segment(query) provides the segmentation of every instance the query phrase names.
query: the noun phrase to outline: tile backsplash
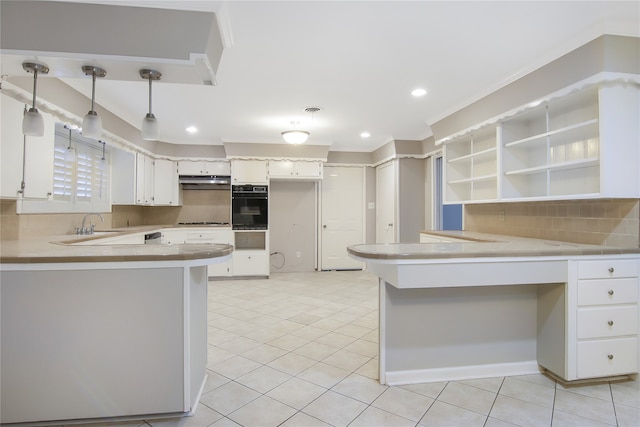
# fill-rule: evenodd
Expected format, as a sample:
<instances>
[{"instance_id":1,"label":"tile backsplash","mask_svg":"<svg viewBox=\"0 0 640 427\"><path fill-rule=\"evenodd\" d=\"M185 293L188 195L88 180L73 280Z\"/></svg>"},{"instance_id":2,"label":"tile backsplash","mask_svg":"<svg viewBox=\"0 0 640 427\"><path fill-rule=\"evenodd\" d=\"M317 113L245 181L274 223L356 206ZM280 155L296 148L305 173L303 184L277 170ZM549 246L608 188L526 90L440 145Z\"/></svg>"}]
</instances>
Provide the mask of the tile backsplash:
<instances>
[{"instance_id":1,"label":"tile backsplash","mask_svg":"<svg viewBox=\"0 0 640 427\"><path fill-rule=\"evenodd\" d=\"M97 226L95 230L145 225L170 225L182 222L205 221L230 222L231 210L230 191L207 190L184 190L183 195L183 206L144 206L116 205L112 206L112 212L103 214L104 224L95 216L90 217L91 222ZM75 229L80 227L85 214L16 214L17 200L0 200L0 240L16 240L22 238L43 235L62 235L75 233Z\"/></svg>"},{"instance_id":2,"label":"tile backsplash","mask_svg":"<svg viewBox=\"0 0 640 427\"><path fill-rule=\"evenodd\" d=\"M596 199L592 200L579 200L503 203L466 205L464 211L464 228L469 231L529 237L580 243L628 247L640 247L640 199Z\"/></svg>"}]
</instances>

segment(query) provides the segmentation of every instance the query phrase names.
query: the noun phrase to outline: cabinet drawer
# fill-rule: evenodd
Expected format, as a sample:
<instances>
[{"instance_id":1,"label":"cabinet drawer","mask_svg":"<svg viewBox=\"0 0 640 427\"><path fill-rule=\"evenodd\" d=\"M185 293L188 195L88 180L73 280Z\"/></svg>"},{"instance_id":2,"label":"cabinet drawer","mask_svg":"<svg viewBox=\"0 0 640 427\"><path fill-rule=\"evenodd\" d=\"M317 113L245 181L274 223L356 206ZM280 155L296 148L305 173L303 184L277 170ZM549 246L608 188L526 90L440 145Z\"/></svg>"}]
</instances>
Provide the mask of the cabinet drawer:
<instances>
[{"instance_id":1,"label":"cabinet drawer","mask_svg":"<svg viewBox=\"0 0 640 427\"><path fill-rule=\"evenodd\" d=\"M634 303L638 301L638 290L640 286L638 279L634 278L625 278L621 279L612 279L586 280L578 281L577 296L578 305L582 306L591 305Z\"/></svg>"},{"instance_id":2,"label":"cabinet drawer","mask_svg":"<svg viewBox=\"0 0 640 427\"><path fill-rule=\"evenodd\" d=\"M577 313L577 339L620 336L625 335L636 335L638 332L638 309L636 305L631 307L618 307L596 308L579 309Z\"/></svg>"},{"instance_id":3,"label":"cabinet drawer","mask_svg":"<svg viewBox=\"0 0 640 427\"><path fill-rule=\"evenodd\" d=\"M609 260L604 260L582 261L578 262L578 279L600 279L626 277L638 277L639 271L639 265L637 260L630 260L613 259Z\"/></svg>"},{"instance_id":4,"label":"cabinet drawer","mask_svg":"<svg viewBox=\"0 0 640 427\"><path fill-rule=\"evenodd\" d=\"M230 244L232 237L232 232L230 231L227 232L223 231L201 231L197 232L187 232L186 237L186 243L221 243Z\"/></svg>"},{"instance_id":5,"label":"cabinet drawer","mask_svg":"<svg viewBox=\"0 0 640 427\"><path fill-rule=\"evenodd\" d=\"M577 346L577 374L578 378L592 378L605 376L626 374L638 372L638 342L637 338L624 338L618 339L579 342Z\"/></svg>"}]
</instances>

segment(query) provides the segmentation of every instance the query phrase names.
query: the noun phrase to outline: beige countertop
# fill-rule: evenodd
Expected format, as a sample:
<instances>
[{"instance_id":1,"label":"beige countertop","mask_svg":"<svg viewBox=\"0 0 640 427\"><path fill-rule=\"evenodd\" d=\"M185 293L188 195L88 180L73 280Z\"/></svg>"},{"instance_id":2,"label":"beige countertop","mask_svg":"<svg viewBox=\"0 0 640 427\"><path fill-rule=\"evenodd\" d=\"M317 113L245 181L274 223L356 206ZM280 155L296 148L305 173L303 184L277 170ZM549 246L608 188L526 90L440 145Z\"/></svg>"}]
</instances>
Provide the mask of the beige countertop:
<instances>
[{"instance_id":1,"label":"beige countertop","mask_svg":"<svg viewBox=\"0 0 640 427\"><path fill-rule=\"evenodd\" d=\"M225 244L180 244L168 245L150 244L90 245L86 244L73 246L73 243L134 232L158 230L167 227L157 226L134 227L124 230L90 236L67 235L35 237L17 240L6 240L0 242L0 263L64 263L89 262L161 261L192 260L221 257L231 254L233 250L233 246Z\"/></svg>"},{"instance_id":2,"label":"beige countertop","mask_svg":"<svg viewBox=\"0 0 640 427\"><path fill-rule=\"evenodd\" d=\"M348 246L348 254L367 260L408 260L460 258L508 257L555 256L606 255L613 254L640 254L640 247L624 248L537 239L512 236L487 234L464 231L422 231L426 233L436 236L470 240L468 242L416 243L366 244Z\"/></svg>"}]
</instances>

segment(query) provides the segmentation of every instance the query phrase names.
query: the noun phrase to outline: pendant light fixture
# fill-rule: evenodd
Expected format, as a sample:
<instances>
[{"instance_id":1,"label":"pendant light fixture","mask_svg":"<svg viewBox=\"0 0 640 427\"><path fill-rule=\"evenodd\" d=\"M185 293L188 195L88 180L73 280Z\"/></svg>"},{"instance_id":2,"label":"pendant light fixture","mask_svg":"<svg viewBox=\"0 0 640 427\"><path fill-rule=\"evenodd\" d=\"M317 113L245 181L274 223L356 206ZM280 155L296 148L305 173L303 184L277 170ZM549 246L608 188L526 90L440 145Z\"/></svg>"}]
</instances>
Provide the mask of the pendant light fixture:
<instances>
[{"instance_id":1,"label":"pendant light fixture","mask_svg":"<svg viewBox=\"0 0 640 427\"><path fill-rule=\"evenodd\" d=\"M36 108L36 95L37 79L38 73L44 74L48 74L49 70L47 66L41 64L30 62L26 62L22 64L24 70L28 72L32 72L34 75L33 92L33 100L32 107L23 115L22 130L24 135L35 136L40 137L44 135L44 121L42 116Z\"/></svg>"},{"instance_id":2,"label":"pendant light fixture","mask_svg":"<svg viewBox=\"0 0 640 427\"><path fill-rule=\"evenodd\" d=\"M141 129L142 136L144 140L158 140L158 124L156 119L152 112L152 81L161 79L162 74L156 70L146 69L142 69L140 72L140 76L144 79L148 79L149 83L149 111L143 119Z\"/></svg>"},{"instance_id":3,"label":"pendant light fixture","mask_svg":"<svg viewBox=\"0 0 640 427\"><path fill-rule=\"evenodd\" d=\"M72 146L72 129L69 125L64 125L64 128L69 130L68 146L64 154L64 158L65 162L72 163L76 161L76 154L74 149Z\"/></svg>"},{"instance_id":4,"label":"pendant light fixture","mask_svg":"<svg viewBox=\"0 0 640 427\"><path fill-rule=\"evenodd\" d=\"M82 69L86 76L92 76L92 94L91 109L84 117L82 125L82 131L83 135L90 138L97 139L102 135L102 125L100 117L97 114L94 107L95 105L95 92L96 78L106 76L106 71L101 68L93 66L83 66Z\"/></svg>"}]
</instances>

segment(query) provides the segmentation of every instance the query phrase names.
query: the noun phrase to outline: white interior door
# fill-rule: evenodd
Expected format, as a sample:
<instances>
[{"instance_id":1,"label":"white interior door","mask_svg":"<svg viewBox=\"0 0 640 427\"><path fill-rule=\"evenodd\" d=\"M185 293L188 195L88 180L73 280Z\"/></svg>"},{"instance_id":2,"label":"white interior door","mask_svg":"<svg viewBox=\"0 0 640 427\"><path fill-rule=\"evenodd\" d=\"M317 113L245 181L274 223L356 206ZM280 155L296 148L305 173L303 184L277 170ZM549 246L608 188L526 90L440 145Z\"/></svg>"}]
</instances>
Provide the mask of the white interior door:
<instances>
[{"instance_id":1,"label":"white interior door","mask_svg":"<svg viewBox=\"0 0 640 427\"><path fill-rule=\"evenodd\" d=\"M361 269L363 264L349 257L346 250L347 246L364 243L364 169L359 167L325 167L321 193L321 235L320 270L349 269Z\"/></svg>"},{"instance_id":2,"label":"white interior door","mask_svg":"<svg viewBox=\"0 0 640 427\"><path fill-rule=\"evenodd\" d=\"M381 165L376 168L376 243L393 243L397 241L396 206L396 193L395 189L396 175L396 165L392 160L391 162Z\"/></svg>"}]
</instances>

